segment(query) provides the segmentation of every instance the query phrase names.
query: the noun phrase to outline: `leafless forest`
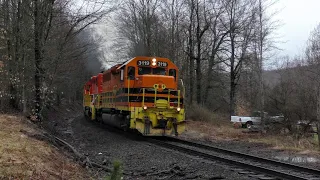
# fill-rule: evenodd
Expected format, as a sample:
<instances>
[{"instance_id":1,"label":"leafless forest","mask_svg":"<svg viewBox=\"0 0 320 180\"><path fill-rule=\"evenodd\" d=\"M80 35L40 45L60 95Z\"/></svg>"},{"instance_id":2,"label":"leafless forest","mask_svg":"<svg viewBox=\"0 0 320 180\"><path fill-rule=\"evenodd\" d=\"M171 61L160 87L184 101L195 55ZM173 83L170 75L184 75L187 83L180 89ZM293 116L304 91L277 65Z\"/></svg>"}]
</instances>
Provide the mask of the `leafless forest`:
<instances>
[{"instance_id":1,"label":"leafless forest","mask_svg":"<svg viewBox=\"0 0 320 180\"><path fill-rule=\"evenodd\" d=\"M45 111L53 105L60 105L62 100L71 104L82 101L82 86L90 76L101 71L99 62L122 62L134 56L142 55L167 57L176 63L180 69L180 76L186 88L185 101L189 108L195 106L208 109L216 114L239 115L247 115L256 110L265 111L271 114L283 114L285 118L284 127L293 134L295 125L299 121L320 123L320 26L316 27L310 36L303 56L292 59L286 58L277 60L277 69L266 70L266 61L275 61L274 51L278 49L275 31L281 23L276 20L271 8L276 1L268 0L168 0L124 0L120 1L92 0L75 1L67 0L0 0L0 21L1 25L0 54L0 111L20 111L28 115L32 114L40 120L44 120ZM115 40L108 49L101 50L99 39L92 28L98 23L107 26L114 26L116 34L113 34ZM105 51L114 55L108 57Z\"/></svg>"}]
</instances>

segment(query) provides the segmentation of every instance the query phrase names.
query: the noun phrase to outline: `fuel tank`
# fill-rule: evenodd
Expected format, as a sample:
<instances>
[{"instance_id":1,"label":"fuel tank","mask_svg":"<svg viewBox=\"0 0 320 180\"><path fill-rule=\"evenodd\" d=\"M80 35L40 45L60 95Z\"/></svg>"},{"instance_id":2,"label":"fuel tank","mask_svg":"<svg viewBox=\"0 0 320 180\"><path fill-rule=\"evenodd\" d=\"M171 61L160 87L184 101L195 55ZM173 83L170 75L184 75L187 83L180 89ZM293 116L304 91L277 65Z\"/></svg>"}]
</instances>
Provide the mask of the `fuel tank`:
<instances>
[{"instance_id":1,"label":"fuel tank","mask_svg":"<svg viewBox=\"0 0 320 180\"><path fill-rule=\"evenodd\" d=\"M125 117L121 115L115 114L102 114L102 122L105 124L119 128L121 128L121 126L123 123Z\"/></svg>"}]
</instances>

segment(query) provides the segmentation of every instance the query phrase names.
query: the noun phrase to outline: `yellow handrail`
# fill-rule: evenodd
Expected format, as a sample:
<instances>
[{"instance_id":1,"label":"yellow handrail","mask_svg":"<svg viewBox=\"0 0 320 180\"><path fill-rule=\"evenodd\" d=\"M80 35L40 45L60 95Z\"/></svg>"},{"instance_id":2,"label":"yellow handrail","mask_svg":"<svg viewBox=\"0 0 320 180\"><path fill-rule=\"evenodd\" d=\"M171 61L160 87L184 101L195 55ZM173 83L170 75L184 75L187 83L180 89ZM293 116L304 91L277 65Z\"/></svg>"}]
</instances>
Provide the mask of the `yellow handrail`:
<instances>
[{"instance_id":1,"label":"yellow handrail","mask_svg":"<svg viewBox=\"0 0 320 180\"><path fill-rule=\"evenodd\" d=\"M157 88L155 88L155 92L154 105L156 105L156 101L157 93Z\"/></svg>"},{"instance_id":2,"label":"yellow handrail","mask_svg":"<svg viewBox=\"0 0 320 180\"><path fill-rule=\"evenodd\" d=\"M180 90L178 90L178 108L180 108Z\"/></svg>"},{"instance_id":3,"label":"yellow handrail","mask_svg":"<svg viewBox=\"0 0 320 180\"><path fill-rule=\"evenodd\" d=\"M116 106L115 101L116 103L116 98L117 94L116 96L116 90L117 86L114 86L113 89L113 94L112 103L115 108Z\"/></svg>"},{"instance_id":4,"label":"yellow handrail","mask_svg":"<svg viewBox=\"0 0 320 180\"><path fill-rule=\"evenodd\" d=\"M143 96L142 103L142 107L144 107L145 95L145 88L143 88Z\"/></svg>"},{"instance_id":5,"label":"yellow handrail","mask_svg":"<svg viewBox=\"0 0 320 180\"><path fill-rule=\"evenodd\" d=\"M128 111L130 107L130 96L129 92L130 86L130 80L131 79L127 78L128 82Z\"/></svg>"},{"instance_id":6,"label":"yellow handrail","mask_svg":"<svg viewBox=\"0 0 320 180\"><path fill-rule=\"evenodd\" d=\"M170 108L170 88L168 91L168 108Z\"/></svg>"}]
</instances>

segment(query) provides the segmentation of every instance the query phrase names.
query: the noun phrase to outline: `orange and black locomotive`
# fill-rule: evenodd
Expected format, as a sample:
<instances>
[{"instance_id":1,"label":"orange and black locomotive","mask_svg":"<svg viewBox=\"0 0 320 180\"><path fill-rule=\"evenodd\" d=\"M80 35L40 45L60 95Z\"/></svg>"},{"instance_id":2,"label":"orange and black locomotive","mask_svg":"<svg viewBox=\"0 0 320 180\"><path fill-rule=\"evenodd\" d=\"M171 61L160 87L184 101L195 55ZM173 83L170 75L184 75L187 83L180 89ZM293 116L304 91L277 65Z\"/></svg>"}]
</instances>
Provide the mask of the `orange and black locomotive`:
<instances>
[{"instance_id":1,"label":"orange and black locomotive","mask_svg":"<svg viewBox=\"0 0 320 180\"><path fill-rule=\"evenodd\" d=\"M121 64L118 64L90 79L84 86L84 100L83 105L85 116L92 120L102 121L103 123L118 127L126 130L131 129L135 129L146 136L168 136L181 134L185 129L185 112L183 102L184 90L178 89L179 80L178 77L178 69L176 65L167 58L153 57L136 57Z\"/></svg>"}]
</instances>

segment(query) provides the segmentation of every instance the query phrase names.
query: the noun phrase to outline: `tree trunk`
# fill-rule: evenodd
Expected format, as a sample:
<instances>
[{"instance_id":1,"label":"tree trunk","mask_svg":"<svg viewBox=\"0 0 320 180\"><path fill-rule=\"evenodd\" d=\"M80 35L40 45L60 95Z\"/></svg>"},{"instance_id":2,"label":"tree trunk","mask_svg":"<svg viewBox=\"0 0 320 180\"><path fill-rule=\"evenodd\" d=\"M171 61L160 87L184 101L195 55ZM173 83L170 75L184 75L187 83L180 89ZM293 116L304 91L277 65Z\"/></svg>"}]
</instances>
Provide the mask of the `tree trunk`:
<instances>
[{"instance_id":1,"label":"tree trunk","mask_svg":"<svg viewBox=\"0 0 320 180\"><path fill-rule=\"evenodd\" d=\"M150 10L150 6L149 1L147 1L146 10L147 11L146 14L147 12L146 19L146 46L147 46L146 51L147 51L146 55L148 56L152 56L151 51L151 32L152 34L151 27L151 23Z\"/></svg>"},{"instance_id":2,"label":"tree trunk","mask_svg":"<svg viewBox=\"0 0 320 180\"><path fill-rule=\"evenodd\" d=\"M5 1L5 8L6 6L5 13L5 25L7 29L7 40L6 40L8 61L9 81L9 95L10 93L9 102L10 108L17 109L16 98L17 100L16 93L16 89L13 79L15 79L15 70L14 72L15 64L15 58L13 58L13 53L14 51L12 43L14 37L12 29L13 23L12 19L9 12L10 10L9 1Z\"/></svg>"},{"instance_id":3,"label":"tree trunk","mask_svg":"<svg viewBox=\"0 0 320 180\"><path fill-rule=\"evenodd\" d=\"M193 97L194 81L194 61L193 57L190 57L189 76L189 101L191 105L193 102Z\"/></svg>"},{"instance_id":4,"label":"tree trunk","mask_svg":"<svg viewBox=\"0 0 320 180\"><path fill-rule=\"evenodd\" d=\"M17 9L16 15L15 34L15 54L14 52L15 57L16 67L16 71L15 76L21 80L22 78L21 72L22 67L21 50L22 39L21 30L21 23L22 19L21 12L21 1L19 0L18 1L17 7L14 8ZM21 107L21 102L20 104L17 97L16 103L18 104L16 105ZM21 95L21 90L18 91L16 95L18 96L18 94ZM20 89L21 85L16 85L17 88Z\"/></svg>"},{"instance_id":5,"label":"tree trunk","mask_svg":"<svg viewBox=\"0 0 320 180\"><path fill-rule=\"evenodd\" d=\"M175 55L175 34L174 36L175 32L175 18L174 14L175 16L174 10L175 0L172 0L171 11L172 15L171 13L171 49L169 50L170 54L170 59L174 62L176 62Z\"/></svg>"},{"instance_id":6,"label":"tree trunk","mask_svg":"<svg viewBox=\"0 0 320 180\"><path fill-rule=\"evenodd\" d=\"M201 83L202 85L201 78L201 74L202 76L201 69L201 49L202 37L207 29L209 28L209 25L206 23L203 29L201 30L200 26L201 24L199 14L199 1L197 1L196 10L197 27L196 29L197 45L197 49L196 66L196 75L197 83L196 81L197 97L197 103L200 104L201 104L201 93L202 95L201 88Z\"/></svg>"},{"instance_id":7,"label":"tree trunk","mask_svg":"<svg viewBox=\"0 0 320 180\"><path fill-rule=\"evenodd\" d=\"M26 47L21 47L23 48L22 59L23 63L22 74L22 80L21 78L22 84L22 99L23 109L23 113L26 114L27 112L27 104L26 89L26 70L25 72L26 64L25 54L25 50L24 48Z\"/></svg>"},{"instance_id":8,"label":"tree trunk","mask_svg":"<svg viewBox=\"0 0 320 180\"><path fill-rule=\"evenodd\" d=\"M235 115L235 106L236 98L235 100L236 90L236 80L235 63L235 45L233 33L230 33L231 52L230 63L231 65L230 70L231 68L230 77L230 114L231 116Z\"/></svg>"},{"instance_id":9,"label":"tree trunk","mask_svg":"<svg viewBox=\"0 0 320 180\"><path fill-rule=\"evenodd\" d=\"M236 99L235 97L236 93L236 89L235 76L233 71L232 70L231 75L230 79L231 77L230 90L230 114L231 116L235 115L235 105Z\"/></svg>"},{"instance_id":10,"label":"tree trunk","mask_svg":"<svg viewBox=\"0 0 320 180\"><path fill-rule=\"evenodd\" d=\"M196 68L197 84L197 103L200 104L201 102L201 65L200 58L197 58L196 63Z\"/></svg>"},{"instance_id":11,"label":"tree trunk","mask_svg":"<svg viewBox=\"0 0 320 180\"><path fill-rule=\"evenodd\" d=\"M262 11L262 4L261 0L259 0L259 58L258 62L259 66L259 86L260 102L260 106L261 118L262 130L266 129L265 128L265 124L264 109L264 95L263 78L263 41L264 41L263 36Z\"/></svg>"},{"instance_id":12,"label":"tree trunk","mask_svg":"<svg viewBox=\"0 0 320 180\"><path fill-rule=\"evenodd\" d=\"M317 126L318 142L318 147L320 150L320 88L318 84L317 89L317 110L316 108L317 112Z\"/></svg>"},{"instance_id":13,"label":"tree trunk","mask_svg":"<svg viewBox=\"0 0 320 180\"><path fill-rule=\"evenodd\" d=\"M42 75L41 77L42 70L41 65L42 61L41 48L41 38L39 18L42 18L39 16L38 1L39 0L34 0L34 43L35 63L35 68L36 66L35 75L35 115L37 119L37 120L41 120L40 112L41 112L41 93Z\"/></svg>"},{"instance_id":14,"label":"tree trunk","mask_svg":"<svg viewBox=\"0 0 320 180\"><path fill-rule=\"evenodd\" d=\"M214 65L214 57L210 57L207 71L207 79L205 91L204 96L204 103L206 104L208 101L209 90L213 87L211 87L212 81L211 83L212 79L212 69Z\"/></svg>"},{"instance_id":15,"label":"tree trunk","mask_svg":"<svg viewBox=\"0 0 320 180\"><path fill-rule=\"evenodd\" d=\"M189 62L190 60L189 69L189 101L191 105L193 102L193 98L194 80L194 50L192 34L193 20L194 4L193 0L191 2L191 4L190 20L189 31L189 51Z\"/></svg>"},{"instance_id":16,"label":"tree trunk","mask_svg":"<svg viewBox=\"0 0 320 180\"><path fill-rule=\"evenodd\" d=\"M196 77L197 81L196 85L197 93L197 104L200 104L201 102L201 42L200 27L199 10L199 5L197 1L196 18L197 16L197 50L196 67Z\"/></svg>"}]
</instances>

